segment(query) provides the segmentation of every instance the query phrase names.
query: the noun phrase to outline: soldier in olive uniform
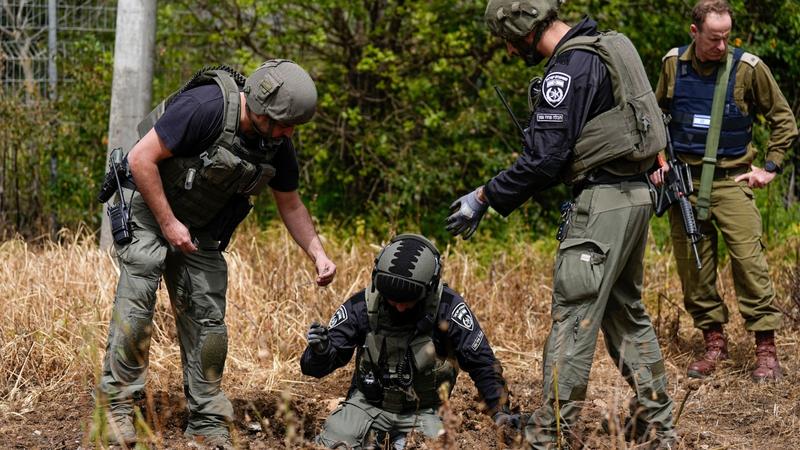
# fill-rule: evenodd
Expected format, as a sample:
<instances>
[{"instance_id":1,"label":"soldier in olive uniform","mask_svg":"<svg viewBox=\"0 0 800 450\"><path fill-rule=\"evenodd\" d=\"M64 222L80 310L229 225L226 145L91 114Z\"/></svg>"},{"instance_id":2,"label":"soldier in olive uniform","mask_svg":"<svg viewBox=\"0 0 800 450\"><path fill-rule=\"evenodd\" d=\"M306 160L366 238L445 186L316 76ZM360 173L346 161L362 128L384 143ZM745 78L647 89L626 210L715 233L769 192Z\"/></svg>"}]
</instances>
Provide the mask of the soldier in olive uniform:
<instances>
[{"instance_id":1,"label":"soldier in olive uniform","mask_svg":"<svg viewBox=\"0 0 800 450\"><path fill-rule=\"evenodd\" d=\"M733 23L731 8L725 0L702 0L695 6L690 31L694 41L690 45L670 50L664 57L656 94L660 106L672 116L670 131L676 156L690 166L695 191L689 199L697 209L698 227L704 237L697 246L703 269L696 270L689 242L683 232L681 214L675 207L670 210L671 232L678 271L682 284L685 308L693 317L695 326L703 331L706 353L688 366L688 376L703 377L712 373L719 361L728 358L726 339L722 327L728 320L728 310L716 288L718 228L730 254L734 286L746 329L755 333L757 362L751 376L756 380L773 380L782 377L775 346L774 331L780 326L781 313L774 304L775 292L769 275L762 237L762 220L754 201L752 189L764 187L780 173L785 155L798 135L797 126L792 111L765 63L756 56L727 45ZM712 106L715 90L727 63L730 67L727 84L721 92L723 98L716 162L710 160L707 179L710 192L704 196L702 182L708 137L712 134ZM753 122L756 114L762 114L771 128L764 169L752 165L758 151L751 143ZM651 178L656 185L661 183L661 174L657 172Z\"/></svg>"},{"instance_id":2,"label":"soldier in olive uniform","mask_svg":"<svg viewBox=\"0 0 800 450\"><path fill-rule=\"evenodd\" d=\"M157 290L163 277L175 315L189 415L186 434L208 447L231 447L227 423L233 419L233 407L220 388L229 339L225 323L227 266L222 253L233 231L251 209L250 197L270 186L279 212L289 232L317 266L317 284L324 286L332 281L336 268L325 252L308 213L297 192L298 165L290 137L295 126L310 121L315 111L317 95L313 80L299 65L287 60L269 60L247 78L227 68L202 70L180 90L161 103L138 127L141 138L126 157L132 177L121 194L130 197L132 241L126 245L116 244L120 272L102 371L96 393L98 404L110 412L107 437L111 443L131 443L137 440L132 421L133 398L144 391Z\"/></svg>"},{"instance_id":3,"label":"soldier in olive uniform","mask_svg":"<svg viewBox=\"0 0 800 450\"><path fill-rule=\"evenodd\" d=\"M635 394L631 410L631 437L650 441L650 445L668 447L675 439L672 414L673 403L668 394L665 367L652 324L641 300L644 255L652 207L646 176L666 142L662 116L636 50L626 36L615 32L599 33L595 22L587 18L571 28L557 18L557 0L489 0L485 17L491 31L505 40L509 53L520 56L530 67L548 56L540 98L532 98L531 122L525 131L523 151L514 163L485 184L453 203L448 230L469 239L489 205L505 217L534 194L562 181L573 186L574 202L563 209L564 220L558 237L561 242L555 262L551 329L543 355L543 404L531 417L526 428L526 439L533 449L564 447L563 439L573 428L586 393L598 332L602 329L608 351Z\"/></svg>"},{"instance_id":4,"label":"soldier in olive uniform","mask_svg":"<svg viewBox=\"0 0 800 450\"><path fill-rule=\"evenodd\" d=\"M370 284L367 288L355 294L337 309L327 327L314 322L308 330L308 345L300 361L303 374L320 378L346 365L356 352L355 370L347 397L326 421L316 443L332 448L370 448L388 437L393 449L404 449L406 434L415 429L433 439L444 430L438 409L442 402L441 395L452 392L459 368L468 372L486 406L486 411L498 425L518 426L519 416L508 414L506 390L501 368L480 325L461 296L440 281L441 265L439 252L430 241L419 235L403 234L394 238L377 256Z\"/></svg>"}]
</instances>

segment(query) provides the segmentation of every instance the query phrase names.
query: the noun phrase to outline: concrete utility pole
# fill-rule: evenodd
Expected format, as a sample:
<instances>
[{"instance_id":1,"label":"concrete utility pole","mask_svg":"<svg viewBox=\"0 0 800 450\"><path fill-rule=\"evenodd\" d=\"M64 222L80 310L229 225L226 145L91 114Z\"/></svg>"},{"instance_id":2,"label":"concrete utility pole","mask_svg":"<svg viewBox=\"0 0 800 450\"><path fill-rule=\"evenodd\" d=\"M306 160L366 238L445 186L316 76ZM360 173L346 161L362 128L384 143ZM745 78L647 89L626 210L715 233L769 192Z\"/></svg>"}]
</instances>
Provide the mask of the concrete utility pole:
<instances>
[{"instance_id":1,"label":"concrete utility pole","mask_svg":"<svg viewBox=\"0 0 800 450\"><path fill-rule=\"evenodd\" d=\"M56 60L57 50L57 24L58 20L57 7L57 0L48 0L48 92L51 102L57 101L57 92L58 76ZM57 183L57 157L55 147L52 145L50 159L50 186L55 190ZM55 241L59 227L57 215L54 208L50 216L50 222L51 238ZM52 122L53 129L57 129L56 123Z\"/></svg>"},{"instance_id":2,"label":"concrete utility pole","mask_svg":"<svg viewBox=\"0 0 800 450\"><path fill-rule=\"evenodd\" d=\"M108 139L108 152L117 147L122 147L126 154L138 139L136 125L149 112L151 104L156 14L156 0L119 0L117 7L116 32L114 52L114 65ZM103 213L100 244L102 249L109 249L113 243L107 214Z\"/></svg>"}]
</instances>

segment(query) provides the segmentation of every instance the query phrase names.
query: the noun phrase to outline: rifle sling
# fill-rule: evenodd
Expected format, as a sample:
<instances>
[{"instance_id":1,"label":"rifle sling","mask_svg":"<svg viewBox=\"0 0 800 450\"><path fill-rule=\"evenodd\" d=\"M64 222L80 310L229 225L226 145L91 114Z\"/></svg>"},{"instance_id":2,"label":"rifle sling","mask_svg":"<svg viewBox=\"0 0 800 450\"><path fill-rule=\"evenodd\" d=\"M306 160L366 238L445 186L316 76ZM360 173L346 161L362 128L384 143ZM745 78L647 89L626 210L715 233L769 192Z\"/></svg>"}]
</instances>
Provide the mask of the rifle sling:
<instances>
[{"instance_id":1,"label":"rifle sling","mask_svg":"<svg viewBox=\"0 0 800 450\"><path fill-rule=\"evenodd\" d=\"M703 158L699 189L696 207L698 220L708 220L710 216L710 197L717 159L717 153L722 125L723 112L727 91L727 87L733 59L732 51L728 51L724 66L718 68L714 94L713 96L709 131L707 135L705 154Z\"/></svg>"}]
</instances>

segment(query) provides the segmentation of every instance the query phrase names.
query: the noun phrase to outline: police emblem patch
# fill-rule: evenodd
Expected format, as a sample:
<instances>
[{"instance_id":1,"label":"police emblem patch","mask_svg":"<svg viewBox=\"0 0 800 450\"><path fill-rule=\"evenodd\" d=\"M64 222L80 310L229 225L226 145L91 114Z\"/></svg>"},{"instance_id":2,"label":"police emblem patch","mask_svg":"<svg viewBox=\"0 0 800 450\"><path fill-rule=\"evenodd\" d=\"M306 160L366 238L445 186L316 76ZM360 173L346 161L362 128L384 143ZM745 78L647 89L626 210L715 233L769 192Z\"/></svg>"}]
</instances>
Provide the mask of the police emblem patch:
<instances>
[{"instance_id":1,"label":"police emblem patch","mask_svg":"<svg viewBox=\"0 0 800 450\"><path fill-rule=\"evenodd\" d=\"M344 305L341 305L336 311L331 318L328 327L330 330L347 320L348 316Z\"/></svg>"},{"instance_id":2,"label":"police emblem patch","mask_svg":"<svg viewBox=\"0 0 800 450\"><path fill-rule=\"evenodd\" d=\"M463 328L472 331L474 328L474 320L468 307L464 303L460 303L452 312L451 319L457 324Z\"/></svg>"},{"instance_id":3,"label":"police emblem patch","mask_svg":"<svg viewBox=\"0 0 800 450\"><path fill-rule=\"evenodd\" d=\"M544 79L543 83L542 94L545 100L550 106L555 107L559 106L567 96L571 82L571 76L561 72L552 72Z\"/></svg>"}]
</instances>

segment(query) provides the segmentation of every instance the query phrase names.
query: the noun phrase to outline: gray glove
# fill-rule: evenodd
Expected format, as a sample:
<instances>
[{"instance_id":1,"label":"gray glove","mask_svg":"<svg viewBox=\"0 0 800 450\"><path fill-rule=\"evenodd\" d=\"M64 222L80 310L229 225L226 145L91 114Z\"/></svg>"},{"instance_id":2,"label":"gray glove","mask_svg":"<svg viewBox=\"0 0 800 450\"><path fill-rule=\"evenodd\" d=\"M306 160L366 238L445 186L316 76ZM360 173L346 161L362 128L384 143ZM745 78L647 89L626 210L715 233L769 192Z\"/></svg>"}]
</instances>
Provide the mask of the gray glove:
<instances>
[{"instance_id":1,"label":"gray glove","mask_svg":"<svg viewBox=\"0 0 800 450\"><path fill-rule=\"evenodd\" d=\"M463 196L451 204L450 208L451 214L446 221L447 225L446 228L454 237L463 233L463 239L467 240L471 237L489 206L488 202L482 202L477 198L477 189Z\"/></svg>"},{"instance_id":2,"label":"gray glove","mask_svg":"<svg viewBox=\"0 0 800 450\"><path fill-rule=\"evenodd\" d=\"M327 350L329 343L328 336L329 332L327 326L323 325L316 321L314 321L310 326L307 335L307 341L309 345L314 352L319 354L323 353Z\"/></svg>"}]
</instances>

